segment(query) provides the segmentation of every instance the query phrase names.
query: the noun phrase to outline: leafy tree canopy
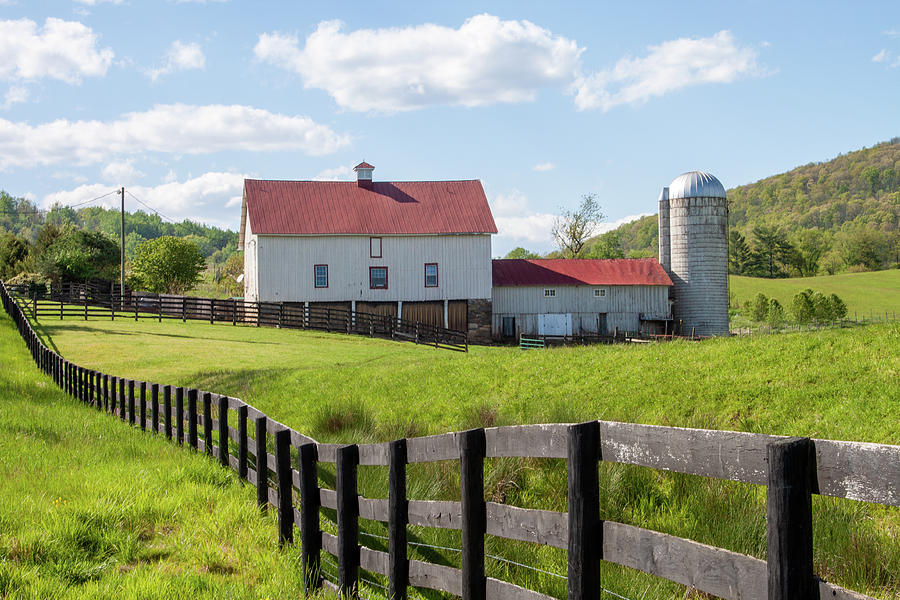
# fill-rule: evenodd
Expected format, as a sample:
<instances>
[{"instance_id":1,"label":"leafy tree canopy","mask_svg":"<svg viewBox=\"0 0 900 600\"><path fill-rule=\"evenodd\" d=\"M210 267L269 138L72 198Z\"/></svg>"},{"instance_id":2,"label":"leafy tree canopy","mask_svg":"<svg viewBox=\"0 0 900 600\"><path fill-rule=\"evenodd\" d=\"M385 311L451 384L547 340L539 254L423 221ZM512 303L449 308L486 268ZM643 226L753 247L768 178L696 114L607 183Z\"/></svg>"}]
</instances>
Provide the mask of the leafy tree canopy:
<instances>
[{"instance_id":1,"label":"leafy tree canopy","mask_svg":"<svg viewBox=\"0 0 900 600\"><path fill-rule=\"evenodd\" d=\"M198 283L205 265L204 259L195 243L171 236L165 236L145 241L138 246L132 264L131 284L133 288L159 293L182 294L191 289Z\"/></svg>"},{"instance_id":2,"label":"leafy tree canopy","mask_svg":"<svg viewBox=\"0 0 900 600\"><path fill-rule=\"evenodd\" d=\"M92 279L114 280L119 275L120 261L120 251L117 243L102 233L82 230L67 226L61 230L51 229L46 236L39 236L35 249L39 244L44 245L44 250L36 259L38 270L43 276L52 281L86 281Z\"/></svg>"},{"instance_id":3,"label":"leafy tree canopy","mask_svg":"<svg viewBox=\"0 0 900 600\"><path fill-rule=\"evenodd\" d=\"M538 259L542 258L540 254L533 252L529 251L522 247L517 247L507 253L504 257L506 259Z\"/></svg>"}]
</instances>

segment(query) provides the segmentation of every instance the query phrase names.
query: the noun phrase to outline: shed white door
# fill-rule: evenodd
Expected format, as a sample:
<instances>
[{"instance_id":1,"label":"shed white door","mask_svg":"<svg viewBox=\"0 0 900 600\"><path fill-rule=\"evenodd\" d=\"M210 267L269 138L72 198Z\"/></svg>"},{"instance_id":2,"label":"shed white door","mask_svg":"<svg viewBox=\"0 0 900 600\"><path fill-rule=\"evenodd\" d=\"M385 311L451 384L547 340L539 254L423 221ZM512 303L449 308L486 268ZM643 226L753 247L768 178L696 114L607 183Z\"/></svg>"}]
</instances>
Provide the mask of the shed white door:
<instances>
[{"instance_id":1,"label":"shed white door","mask_svg":"<svg viewBox=\"0 0 900 600\"><path fill-rule=\"evenodd\" d=\"M565 314L538 314L538 331L539 335L556 336L572 336L572 316L570 312Z\"/></svg>"}]
</instances>

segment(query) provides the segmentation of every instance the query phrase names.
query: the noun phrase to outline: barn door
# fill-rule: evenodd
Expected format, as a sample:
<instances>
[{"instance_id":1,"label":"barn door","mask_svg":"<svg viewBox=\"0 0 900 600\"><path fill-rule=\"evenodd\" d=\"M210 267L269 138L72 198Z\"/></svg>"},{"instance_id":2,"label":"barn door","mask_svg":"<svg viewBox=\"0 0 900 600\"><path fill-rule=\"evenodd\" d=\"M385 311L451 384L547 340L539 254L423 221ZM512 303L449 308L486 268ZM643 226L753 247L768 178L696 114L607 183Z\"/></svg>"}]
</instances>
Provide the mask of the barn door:
<instances>
[{"instance_id":1,"label":"barn door","mask_svg":"<svg viewBox=\"0 0 900 600\"><path fill-rule=\"evenodd\" d=\"M607 335L608 326L607 323L607 313L599 313L598 318L598 335Z\"/></svg>"},{"instance_id":2,"label":"barn door","mask_svg":"<svg viewBox=\"0 0 900 600\"><path fill-rule=\"evenodd\" d=\"M538 314L538 331L539 335L552 336L572 336L572 315L569 313L562 314L554 313Z\"/></svg>"}]
</instances>

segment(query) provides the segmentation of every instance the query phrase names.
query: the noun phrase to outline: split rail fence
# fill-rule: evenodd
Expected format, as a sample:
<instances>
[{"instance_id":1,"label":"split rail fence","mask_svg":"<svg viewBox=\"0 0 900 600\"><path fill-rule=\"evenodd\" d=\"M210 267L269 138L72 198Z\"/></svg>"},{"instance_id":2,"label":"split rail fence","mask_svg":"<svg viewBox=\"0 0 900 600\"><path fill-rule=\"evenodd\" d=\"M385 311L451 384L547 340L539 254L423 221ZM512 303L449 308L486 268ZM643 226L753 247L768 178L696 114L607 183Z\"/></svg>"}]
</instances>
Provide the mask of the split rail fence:
<instances>
[{"instance_id":1,"label":"split rail fence","mask_svg":"<svg viewBox=\"0 0 900 600\"><path fill-rule=\"evenodd\" d=\"M388 577L387 598L405 600L408 586L436 590L471 600L548 600L552 597L485 575L485 536L490 535L568 550L568 600L591 600L601 597L600 561L626 566L726 599L806 600L824 598L852 599L869 598L820 579L813 571L812 493L900 507L900 446L598 421L575 424L528 425L479 429L375 444L343 445L320 443L272 419L241 400L195 389L130 380L76 365L47 347L33 330L24 312L2 286L3 307L12 317L40 369L69 394L97 410L117 414L119 419L211 456L256 487L258 505L275 507L280 544L293 543L295 528L299 530L304 588L308 593L322 586L321 551L337 557L337 589L356 598L361 569ZM598 462L608 461L767 486L767 561L685 539L600 518ZM496 457L564 458L568 471L568 512L518 508L484 500L484 461ZM409 500L406 493L406 465L436 461L459 461L461 501ZM461 569L407 558L407 525L461 530ZM366 464L388 467L389 498L364 498L357 493L357 470ZM360 544L359 518L388 523L388 553ZM335 489L320 487L318 464L333 463L337 472ZM321 530L320 509L336 510L337 535Z\"/></svg>"},{"instance_id":2,"label":"split rail fence","mask_svg":"<svg viewBox=\"0 0 900 600\"><path fill-rule=\"evenodd\" d=\"M65 286L60 289L53 289L45 298L29 297L25 288L8 290L20 299L33 318L110 318L145 319L161 321L165 319L207 321L211 323L224 323L297 329L307 329L360 335L406 341L464 352L468 352L467 333L389 316L335 308L283 303L249 302L241 300L159 295L134 292L123 294L104 293L88 286Z\"/></svg>"}]
</instances>

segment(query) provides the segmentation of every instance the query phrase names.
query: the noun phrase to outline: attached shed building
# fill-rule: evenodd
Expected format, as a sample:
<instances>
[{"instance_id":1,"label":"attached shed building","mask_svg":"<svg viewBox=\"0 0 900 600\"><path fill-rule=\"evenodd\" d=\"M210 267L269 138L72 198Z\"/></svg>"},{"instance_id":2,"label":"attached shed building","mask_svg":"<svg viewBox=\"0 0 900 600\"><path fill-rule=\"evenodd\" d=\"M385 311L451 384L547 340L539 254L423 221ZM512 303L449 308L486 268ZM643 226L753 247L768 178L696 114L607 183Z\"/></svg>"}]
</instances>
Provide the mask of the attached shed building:
<instances>
[{"instance_id":1,"label":"attached shed building","mask_svg":"<svg viewBox=\"0 0 900 600\"><path fill-rule=\"evenodd\" d=\"M512 339L522 335L573 336L596 334L612 334L614 330L653 333L665 331L671 318L669 290L673 283L656 259L623 259L607 260L585 259L501 259L492 261L493 283L493 304L492 333L495 339Z\"/></svg>"},{"instance_id":2,"label":"attached shed building","mask_svg":"<svg viewBox=\"0 0 900 600\"><path fill-rule=\"evenodd\" d=\"M250 301L299 303L387 315L467 331L473 340L490 338L490 303L492 284L490 264L491 235L497 232L481 183L476 180L450 181L372 182L373 166L363 162L355 168L358 178L356 182L245 180L239 243L244 252L245 298Z\"/></svg>"}]
</instances>

